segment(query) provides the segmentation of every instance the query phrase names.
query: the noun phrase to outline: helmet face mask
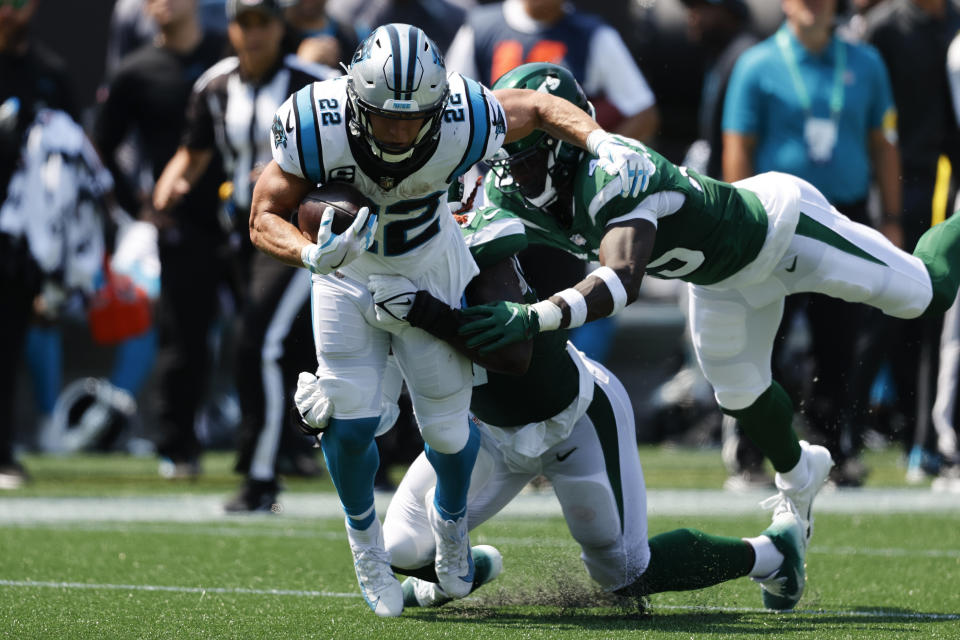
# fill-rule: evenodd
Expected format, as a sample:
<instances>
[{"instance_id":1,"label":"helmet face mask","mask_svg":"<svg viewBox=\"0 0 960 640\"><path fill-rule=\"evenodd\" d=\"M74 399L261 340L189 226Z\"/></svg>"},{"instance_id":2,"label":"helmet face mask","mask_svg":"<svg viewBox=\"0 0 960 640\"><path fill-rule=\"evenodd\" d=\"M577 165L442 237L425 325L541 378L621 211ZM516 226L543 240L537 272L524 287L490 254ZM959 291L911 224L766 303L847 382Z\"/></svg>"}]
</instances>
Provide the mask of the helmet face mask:
<instances>
[{"instance_id":1,"label":"helmet face mask","mask_svg":"<svg viewBox=\"0 0 960 640\"><path fill-rule=\"evenodd\" d=\"M378 28L359 46L346 70L348 76L347 84L349 132L365 142L374 156L385 162L394 163L409 159L416 151L429 146L437 139L449 92L444 62L435 43L419 28L403 24L388 24ZM389 119L410 120L422 119L423 123L414 139L408 144L380 140L375 136L371 115Z\"/></svg>"},{"instance_id":2,"label":"helmet face mask","mask_svg":"<svg viewBox=\"0 0 960 640\"><path fill-rule=\"evenodd\" d=\"M571 183L573 174L583 154L580 148L561 141L538 129L523 138L503 146L490 165L497 178L497 188L513 197L520 196L528 207L542 210L556 201L558 193ZM568 100L592 116L595 111L569 70L558 65L547 63L529 63L517 67L503 75L493 84L493 89L512 88L529 89L551 94Z\"/></svg>"}]
</instances>

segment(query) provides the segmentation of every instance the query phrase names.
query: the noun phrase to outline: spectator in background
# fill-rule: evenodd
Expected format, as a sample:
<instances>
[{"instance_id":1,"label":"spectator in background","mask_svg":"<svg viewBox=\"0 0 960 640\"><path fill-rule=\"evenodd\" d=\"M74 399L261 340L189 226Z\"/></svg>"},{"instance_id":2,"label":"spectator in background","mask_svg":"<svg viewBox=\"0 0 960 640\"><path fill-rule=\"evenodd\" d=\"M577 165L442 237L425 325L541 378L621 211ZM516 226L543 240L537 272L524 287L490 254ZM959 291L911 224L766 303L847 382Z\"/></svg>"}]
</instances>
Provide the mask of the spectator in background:
<instances>
[{"instance_id":1,"label":"spectator in background","mask_svg":"<svg viewBox=\"0 0 960 640\"><path fill-rule=\"evenodd\" d=\"M465 2L454 3L449 0L367 0L355 2L351 12L351 22L372 26L390 23L403 23L417 26L430 35L441 50L446 52L455 35L463 23L466 16ZM471 7L473 2L469 0Z\"/></svg>"},{"instance_id":2,"label":"spectator in background","mask_svg":"<svg viewBox=\"0 0 960 640\"><path fill-rule=\"evenodd\" d=\"M682 0L687 7L688 37L701 46L707 65L705 71L698 120L700 145L707 144L696 151L697 166L693 168L714 178L722 179L722 119L725 93L734 65L742 52L756 44L758 39L750 30L750 12L745 0Z\"/></svg>"},{"instance_id":3,"label":"spectator in background","mask_svg":"<svg viewBox=\"0 0 960 640\"><path fill-rule=\"evenodd\" d=\"M960 130L953 113L945 68L948 46L960 29L960 4L955 0L887 0L866 13L865 40L877 48L887 67L898 112L897 127L902 166L904 246L910 246L926 229L946 218L951 164L956 170L960 149ZM907 419L907 447L912 445L908 467L908 480L919 481L928 473L936 473L938 465L930 428L941 327L939 318L897 323L898 335L890 340L892 347L885 354L890 360L900 410Z\"/></svg>"},{"instance_id":4,"label":"spectator in background","mask_svg":"<svg viewBox=\"0 0 960 640\"><path fill-rule=\"evenodd\" d=\"M36 114L43 108L62 110L75 119L78 115L62 62L46 49L29 40L29 26L37 6L37 0L27 0L20 2L0 2L0 207L6 212L11 180L22 158L22 147L28 128L33 124ZM30 242L23 234L4 228L0 233L0 328L5 356L0 367L0 488L18 488L27 478L24 468L14 459L13 445L16 434L13 410L16 374L35 297L41 290L42 275L31 252Z\"/></svg>"},{"instance_id":5,"label":"spectator in background","mask_svg":"<svg viewBox=\"0 0 960 640\"><path fill-rule=\"evenodd\" d=\"M150 42L158 33L159 29L157 24L145 10L146 0L117 0L111 16L107 49L106 72L110 75L124 57ZM224 8L224 0L198 0L198 7L200 22L204 31L224 35L226 28Z\"/></svg>"},{"instance_id":6,"label":"spectator in background","mask_svg":"<svg viewBox=\"0 0 960 640\"><path fill-rule=\"evenodd\" d=\"M127 175L118 164L120 145L132 133L139 135L139 158L135 165L148 167L155 182L174 153L185 122L185 112L192 85L205 69L221 58L226 40L217 33L203 31L198 17L196 0L146 0L143 9L160 31L155 39L123 59L103 90L92 136L115 180L118 201L130 214L152 221L158 228L158 246L161 265L161 297L157 309L158 351L156 396L157 446L161 461L160 473L166 477L190 477L199 473L200 446L193 425L211 374L208 336L218 310L218 290L228 279L223 257L226 251L225 234L217 219L217 189L223 174L217 165L198 175L196 187L179 202L160 212L153 209L149 193L141 191L139 175Z\"/></svg>"},{"instance_id":7,"label":"spectator in background","mask_svg":"<svg viewBox=\"0 0 960 640\"><path fill-rule=\"evenodd\" d=\"M332 69L303 62L293 55L284 56L281 47L285 29L281 8L276 0L227 0L228 36L237 54L214 65L194 84L181 143L157 181L152 200L158 212L168 211L196 188L197 179L220 152L225 172L232 181L232 202L239 225L247 220L253 187L263 168L272 158L272 123L275 111L290 94L313 81L336 75ZM299 371L315 369L309 310L310 280L306 274L253 249L247 233L241 233L247 271L238 346L236 380L242 411L236 469L247 477L239 493L226 504L227 511L270 511L280 490L276 476L277 451L284 432Z\"/></svg>"},{"instance_id":8,"label":"spectator in background","mask_svg":"<svg viewBox=\"0 0 960 640\"><path fill-rule=\"evenodd\" d=\"M568 67L596 108L598 123L607 130L643 141L651 141L656 133L659 121L654 97L646 81L616 30L595 16L574 10L563 0L507 0L471 10L446 55L448 67L489 86L508 70L527 62L549 62Z\"/></svg>"},{"instance_id":9,"label":"spectator in background","mask_svg":"<svg viewBox=\"0 0 960 640\"><path fill-rule=\"evenodd\" d=\"M871 224L866 204L873 174L878 188L882 210L880 230L898 247L904 244L899 224L901 207L900 168L894 125L896 118L888 77L877 51L868 45L844 42L833 34L837 0L781 0L786 20L775 34L744 53L737 62L727 90L723 119L723 180L736 181L765 171L781 171L801 177L815 185L839 211L858 223ZM831 475L838 484L860 485L866 472L858 460L859 443L852 431L858 418L857 404L863 397L851 397L856 387L846 375L853 362L853 347L863 324L856 308L848 307L840 300L812 294L797 306L805 312L810 328L816 370L810 396L803 409L814 429L823 432L837 465Z\"/></svg>"},{"instance_id":10,"label":"spectator in background","mask_svg":"<svg viewBox=\"0 0 960 640\"><path fill-rule=\"evenodd\" d=\"M343 24L335 19L326 12L327 0L291 0L284 12L286 21L290 28L289 41L297 43L295 52L298 57L310 62L323 64L338 69L340 62L347 63L360 41L367 33L367 29L353 27L348 24Z\"/></svg>"}]
</instances>

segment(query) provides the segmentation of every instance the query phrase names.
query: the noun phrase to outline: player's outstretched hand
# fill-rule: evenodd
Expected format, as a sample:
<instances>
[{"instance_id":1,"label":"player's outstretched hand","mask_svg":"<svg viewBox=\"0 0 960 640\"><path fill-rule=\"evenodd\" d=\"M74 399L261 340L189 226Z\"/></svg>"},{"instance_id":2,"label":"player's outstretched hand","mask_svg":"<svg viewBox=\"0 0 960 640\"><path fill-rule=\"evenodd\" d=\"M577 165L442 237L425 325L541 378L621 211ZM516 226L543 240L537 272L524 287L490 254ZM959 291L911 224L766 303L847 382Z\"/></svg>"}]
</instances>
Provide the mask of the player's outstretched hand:
<instances>
[{"instance_id":1,"label":"player's outstretched hand","mask_svg":"<svg viewBox=\"0 0 960 640\"><path fill-rule=\"evenodd\" d=\"M370 276L368 280L368 289L371 293L373 298L376 317L379 324L385 328L407 324L407 316L412 306L417 293L417 287L405 277L397 275L375 275Z\"/></svg>"},{"instance_id":2,"label":"player's outstretched hand","mask_svg":"<svg viewBox=\"0 0 960 640\"><path fill-rule=\"evenodd\" d=\"M636 197L645 190L649 184L650 178L656 171L656 167L647 155L626 144L626 140L598 129L589 135L587 142L588 148L598 159L597 166L611 176L619 175L621 182L621 197Z\"/></svg>"},{"instance_id":3,"label":"player's outstretched hand","mask_svg":"<svg viewBox=\"0 0 960 640\"><path fill-rule=\"evenodd\" d=\"M468 348L479 348L480 353L488 353L514 343L529 340L539 332L539 317L531 305L502 301L496 302L463 309L461 313L470 320L459 328L459 334L467 337L466 344Z\"/></svg>"},{"instance_id":4,"label":"player's outstretched hand","mask_svg":"<svg viewBox=\"0 0 960 640\"><path fill-rule=\"evenodd\" d=\"M361 208L349 228L341 234L334 234L330 228L335 214L333 207L328 207L323 213L317 235L317 243L304 246L301 252L301 259L305 267L315 274L328 274L348 264L358 257L372 245L377 227L377 216L370 213L368 206Z\"/></svg>"}]
</instances>

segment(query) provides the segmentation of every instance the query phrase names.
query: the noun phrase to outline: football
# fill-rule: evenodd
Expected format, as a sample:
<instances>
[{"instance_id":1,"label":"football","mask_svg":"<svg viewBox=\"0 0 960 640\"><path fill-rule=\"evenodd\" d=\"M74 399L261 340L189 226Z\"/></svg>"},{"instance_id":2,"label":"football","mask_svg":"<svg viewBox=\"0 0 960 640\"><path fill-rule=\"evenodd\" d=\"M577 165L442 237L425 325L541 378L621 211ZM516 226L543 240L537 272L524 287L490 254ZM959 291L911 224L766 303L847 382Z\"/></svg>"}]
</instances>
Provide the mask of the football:
<instances>
[{"instance_id":1,"label":"football","mask_svg":"<svg viewBox=\"0 0 960 640\"><path fill-rule=\"evenodd\" d=\"M360 209L365 206L373 208L372 202L358 190L350 184L342 182L331 182L323 185L307 194L300 203L297 212L297 226L306 237L312 242L316 242L317 234L322 216L327 207L332 207L335 213L330 230L337 235L346 231L353 222Z\"/></svg>"}]
</instances>

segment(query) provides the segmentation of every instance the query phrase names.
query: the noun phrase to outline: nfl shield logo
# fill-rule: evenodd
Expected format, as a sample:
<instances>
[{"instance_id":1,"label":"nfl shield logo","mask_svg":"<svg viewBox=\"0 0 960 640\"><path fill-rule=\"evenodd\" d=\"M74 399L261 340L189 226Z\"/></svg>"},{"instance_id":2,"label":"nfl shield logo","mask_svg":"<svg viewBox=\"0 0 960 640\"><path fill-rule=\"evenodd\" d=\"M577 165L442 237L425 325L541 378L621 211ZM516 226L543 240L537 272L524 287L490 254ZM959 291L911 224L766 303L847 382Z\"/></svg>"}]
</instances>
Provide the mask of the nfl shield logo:
<instances>
[{"instance_id":1,"label":"nfl shield logo","mask_svg":"<svg viewBox=\"0 0 960 640\"><path fill-rule=\"evenodd\" d=\"M386 176L382 176L378 178L378 182L380 186L384 190L388 190L392 189L395 185L395 178Z\"/></svg>"}]
</instances>

